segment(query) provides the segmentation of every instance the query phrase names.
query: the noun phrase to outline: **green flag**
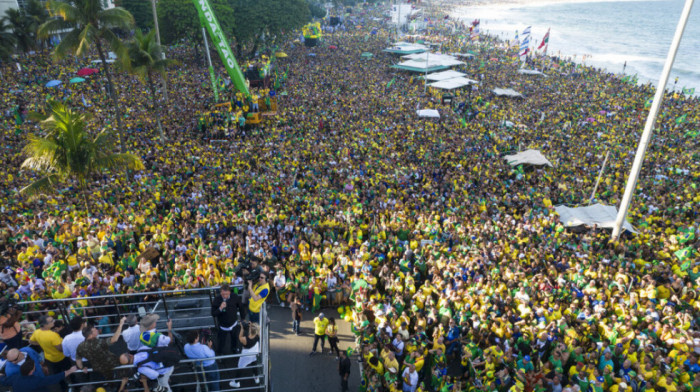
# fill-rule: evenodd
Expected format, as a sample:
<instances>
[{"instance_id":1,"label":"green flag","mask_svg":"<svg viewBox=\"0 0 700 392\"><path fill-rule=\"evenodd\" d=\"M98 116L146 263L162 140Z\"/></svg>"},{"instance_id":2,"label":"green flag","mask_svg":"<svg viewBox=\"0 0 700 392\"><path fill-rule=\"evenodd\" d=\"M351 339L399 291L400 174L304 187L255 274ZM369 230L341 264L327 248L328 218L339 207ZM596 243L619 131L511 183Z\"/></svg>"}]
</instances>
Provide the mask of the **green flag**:
<instances>
[{"instance_id":1,"label":"green flag","mask_svg":"<svg viewBox=\"0 0 700 392\"><path fill-rule=\"evenodd\" d=\"M395 81L396 78L394 78L396 77L392 78L392 80L388 82L386 86L387 88L392 86Z\"/></svg>"},{"instance_id":2,"label":"green flag","mask_svg":"<svg viewBox=\"0 0 700 392\"><path fill-rule=\"evenodd\" d=\"M685 95L693 95L695 92L695 88L687 88L683 87L682 89L682 93Z\"/></svg>"},{"instance_id":3,"label":"green flag","mask_svg":"<svg viewBox=\"0 0 700 392\"><path fill-rule=\"evenodd\" d=\"M687 114L687 113L683 115L676 118L675 123L678 125L682 124L686 122Z\"/></svg>"},{"instance_id":4,"label":"green flag","mask_svg":"<svg viewBox=\"0 0 700 392\"><path fill-rule=\"evenodd\" d=\"M467 124L464 118L460 118L461 123L466 129L467 125Z\"/></svg>"},{"instance_id":5,"label":"green flag","mask_svg":"<svg viewBox=\"0 0 700 392\"><path fill-rule=\"evenodd\" d=\"M686 229L682 228L678 229L679 234L677 235L678 241L681 244L685 244L685 243L693 241L695 238L695 229L692 227L690 227Z\"/></svg>"},{"instance_id":6,"label":"green flag","mask_svg":"<svg viewBox=\"0 0 700 392\"><path fill-rule=\"evenodd\" d=\"M650 108L653 102L653 98L649 98L645 103L645 108Z\"/></svg>"},{"instance_id":7,"label":"green flag","mask_svg":"<svg viewBox=\"0 0 700 392\"><path fill-rule=\"evenodd\" d=\"M700 130L693 130L695 131L690 131L686 132L685 136L688 137L698 137L696 136L700 135Z\"/></svg>"},{"instance_id":8,"label":"green flag","mask_svg":"<svg viewBox=\"0 0 700 392\"><path fill-rule=\"evenodd\" d=\"M693 248L692 246L688 246L688 247L682 249L673 253L682 263L684 261L691 256L693 252Z\"/></svg>"}]
</instances>

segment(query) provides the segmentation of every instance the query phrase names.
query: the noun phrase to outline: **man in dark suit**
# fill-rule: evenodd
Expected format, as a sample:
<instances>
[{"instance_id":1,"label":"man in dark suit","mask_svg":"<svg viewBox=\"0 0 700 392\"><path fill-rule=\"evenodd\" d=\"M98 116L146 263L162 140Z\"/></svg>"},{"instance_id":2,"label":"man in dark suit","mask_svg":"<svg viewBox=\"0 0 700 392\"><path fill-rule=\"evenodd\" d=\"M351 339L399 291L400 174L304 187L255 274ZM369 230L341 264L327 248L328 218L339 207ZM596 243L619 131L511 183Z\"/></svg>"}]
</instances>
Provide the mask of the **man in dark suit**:
<instances>
[{"instance_id":1,"label":"man in dark suit","mask_svg":"<svg viewBox=\"0 0 700 392\"><path fill-rule=\"evenodd\" d=\"M216 319L218 326L217 332L218 342L216 353L220 355L224 355L238 352L238 333L241 327L239 320L245 319L246 311L240 296L232 292L228 284L223 284L220 288L220 295L215 298L212 304L212 316ZM227 339L229 340L227 345Z\"/></svg>"}]
</instances>

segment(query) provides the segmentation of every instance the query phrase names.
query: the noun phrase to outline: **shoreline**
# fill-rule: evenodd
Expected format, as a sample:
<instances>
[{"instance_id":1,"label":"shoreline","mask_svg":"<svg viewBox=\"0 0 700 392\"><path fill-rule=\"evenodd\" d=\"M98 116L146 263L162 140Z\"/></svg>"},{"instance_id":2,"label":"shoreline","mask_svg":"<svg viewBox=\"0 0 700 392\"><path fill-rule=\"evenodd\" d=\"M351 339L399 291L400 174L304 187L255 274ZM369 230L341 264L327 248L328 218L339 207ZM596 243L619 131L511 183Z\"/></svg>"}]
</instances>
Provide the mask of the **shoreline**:
<instances>
[{"instance_id":1,"label":"shoreline","mask_svg":"<svg viewBox=\"0 0 700 392\"><path fill-rule=\"evenodd\" d=\"M481 32L504 41L513 40L516 32L527 26L532 26L531 42L535 45L530 48L534 52L539 41L551 27L552 41L547 55L567 59L575 63L598 69L602 72L616 75L621 78L628 76L636 76L640 84L658 85L660 72L665 64L670 38L664 36L662 46L650 53L639 39L635 40L636 35L630 29L622 36L629 41L621 40L608 42L604 45L591 45L590 42L601 42L600 34L584 34L563 24L551 21L552 17L548 18L538 18L533 15L540 6L605 3L621 3L640 2L636 0L607 1L603 0L507 0L490 2L485 0L477 0L462 4L450 1L443 4L442 12L457 20L468 23L475 19L481 20ZM693 52L694 43L686 43L695 32L687 27L683 45L675 61L665 90L682 92L683 88L695 89L693 96L700 96L700 74L688 60L689 53ZM649 0L643 2L661 3L669 0ZM634 42L633 46L627 46L625 42ZM681 79L679 84L674 83L675 79ZM618 11L626 6L617 6ZM600 5L593 9L601 9Z\"/></svg>"}]
</instances>

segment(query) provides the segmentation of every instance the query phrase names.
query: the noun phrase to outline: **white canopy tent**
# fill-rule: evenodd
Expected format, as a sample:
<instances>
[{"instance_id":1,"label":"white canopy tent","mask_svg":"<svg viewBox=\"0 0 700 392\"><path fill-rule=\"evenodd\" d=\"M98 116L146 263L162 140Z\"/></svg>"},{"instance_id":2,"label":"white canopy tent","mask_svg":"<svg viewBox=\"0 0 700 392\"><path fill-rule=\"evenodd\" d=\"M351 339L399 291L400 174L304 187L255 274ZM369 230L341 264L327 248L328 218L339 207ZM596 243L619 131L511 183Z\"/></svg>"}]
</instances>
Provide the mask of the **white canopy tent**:
<instances>
[{"instance_id":1,"label":"white canopy tent","mask_svg":"<svg viewBox=\"0 0 700 392\"><path fill-rule=\"evenodd\" d=\"M416 53L403 56L402 55L402 59L407 60L419 61L422 62L429 61L430 63L437 62L449 65L454 65L465 64L464 62L453 56L443 54L435 53L431 53L425 52L423 53Z\"/></svg>"},{"instance_id":2,"label":"white canopy tent","mask_svg":"<svg viewBox=\"0 0 700 392\"><path fill-rule=\"evenodd\" d=\"M429 48L425 45L400 41L395 43L390 47L383 51L387 52L405 55L421 53L427 51Z\"/></svg>"},{"instance_id":3,"label":"white canopy tent","mask_svg":"<svg viewBox=\"0 0 700 392\"><path fill-rule=\"evenodd\" d=\"M451 53L449 54L455 56L459 57L463 57L468 59L476 57L473 54L469 53Z\"/></svg>"},{"instance_id":4,"label":"white canopy tent","mask_svg":"<svg viewBox=\"0 0 700 392\"><path fill-rule=\"evenodd\" d=\"M461 77L457 78L453 78L439 81L429 84L429 86L438 88L446 90L450 90L466 86L473 84L478 84L478 82L474 80L466 78Z\"/></svg>"},{"instance_id":5,"label":"white canopy tent","mask_svg":"<svg viewBox=\"0 0 700 392\"><path fill-rule=\"evenodd\" d=\"M519 97L523 97L524 96L520 93L512 89L508 88L496 88L492 90L497 96Z\"/></svg>"},{"instance_id":6,"label":"white canopy tent","mask_svg":"<svg viewBox=\"0 0 700 392\"><path fill-rule=\"evenodd\" d=\"M537 165L547 165L553 167L550 161L538 150L534 150L530 149L530 150L523 151L513 155L507 155L503 157L509 164L514 166L522 164Z\"/></svg>"},{"instance_id":7,"label":"white canopy tent","mask_svg":"<svg viewBox=\"0 0 700 392\"><path fill-rule=\"evenodd\" d=\"M563 205L553 207L560 216L560 220L566 227L571 227L583 225L590 226L596 225L603 228L614 228L617 213L617 209L613 206L607 206L600 204L591 205L591 206L571 208ZM633 233L638 233L634 227L626 220L623 224L623 228Z\"/></svg>"},{"instance_id":8,"label":"white canopy tent","mask_svg":"<svg viewBox=\"0 0 700 392\"><path fill-rule=\"evenodd\" d=\"M437 72L427 75L427 80L435 81L439 81L466 76L464 73L452 70L445 70L447 71Z\"/></svg>"},{"instance_id":9,"label":"white canopy tent","mask_svg":"<svg viewBox=\"0 0 700 392\"><path fill-rule=\"evenodd\" d=\"M415 111L419 117L438 118L440 118L440 114L439 114L438 110L432 109L424 109L420 110Z\"/></svg>"},{"instance_id":10,"label":"white canopy tent","mask_svg":"<svg viewBox=\"0 0 700 392\"><path fill-rule=\"evenodd\" d=\"M531 75L538 75L542 76L547 77L547 75L540 71L534 70L523 69L519 69L518 72L518 73L522 74Z\"/></svg>"}]
</instances>

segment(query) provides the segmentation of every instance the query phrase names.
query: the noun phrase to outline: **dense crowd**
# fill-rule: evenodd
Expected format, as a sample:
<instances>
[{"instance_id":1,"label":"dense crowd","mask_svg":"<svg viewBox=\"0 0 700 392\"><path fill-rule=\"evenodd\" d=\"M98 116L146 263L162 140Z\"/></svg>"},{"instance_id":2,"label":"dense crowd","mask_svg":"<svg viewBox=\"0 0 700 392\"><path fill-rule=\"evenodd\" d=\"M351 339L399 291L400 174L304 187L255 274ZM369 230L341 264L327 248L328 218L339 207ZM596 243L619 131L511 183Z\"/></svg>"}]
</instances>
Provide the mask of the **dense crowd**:
<instances>
[{"instance_id":1,"label":"dense crowd","mask_svg":"<svg viewBox=\"0 0 700 392\"><path fill-rule=\"evenodd\" d=\"M160 105L167 141L160 143L146 85L120 72L115 76L125 115L128 148L141 157L146 167L126 181L122 174L106 174L90 183L89 214L71 184L63 184L55 193L31 202L16 193L36 175L19 169L27 133L39 132L36 123L24 120L27 111L42 110L47 95L96 114L93 129L115 126L99 74L84 83L55 88L43 87L48 79L67 79L88 59L51 60L46 53L21 56L16 64L2 64L3 142L0 154L3 163L0 250L5 267L0 276L4 303L75 297L70 309L74 315L89 316L90 297L104 294L214 286L224 283L241 283L235 266L254 255L267 271L281 271L277 295L296 293L305 307L338 306L357 334L365 367L363 386L366 390L633 391L700 391L697 293L700 153L694 132L700 123L698 99L667 93L628 218L640 232L611 243L609 230L565 228L551 206L587 204L606 151L611 154L595 199L603 204L618 205L654 88L630 84L616 75L553 57L529 59L530 66L546 68L547 78L516 73L520 63L506 43L484 35L472 42L464 25L454 33L437 23L419 39L440 42L442 52L471 52L476 56L458 68L480 81L478 88L455 91L454 108L441 104L441 91L425 90L420 77L388 68L397 58L382 51L395 36L368 8L313 48L291 41L282 46L289 58L277 60L277 68L288 70L277 116L266 119L261 126L241 131L236 123L224 122L236 137L214 143L198 126L198 119L212 108L213 100L202 56L187 46L169 48L168 57L181 60L168 71L169 101ZM17 347L32 334L38 312L24 319L19 310L41 310L41 304L11 306L2 319L2 339ZM555 167L509 167L501 156L525 147L540 149ZM490 89L510 86L525 95L522 99L494 97ZM416 108L438 108L440 120L416 118Z\"/></svg>"}]
</instances>

